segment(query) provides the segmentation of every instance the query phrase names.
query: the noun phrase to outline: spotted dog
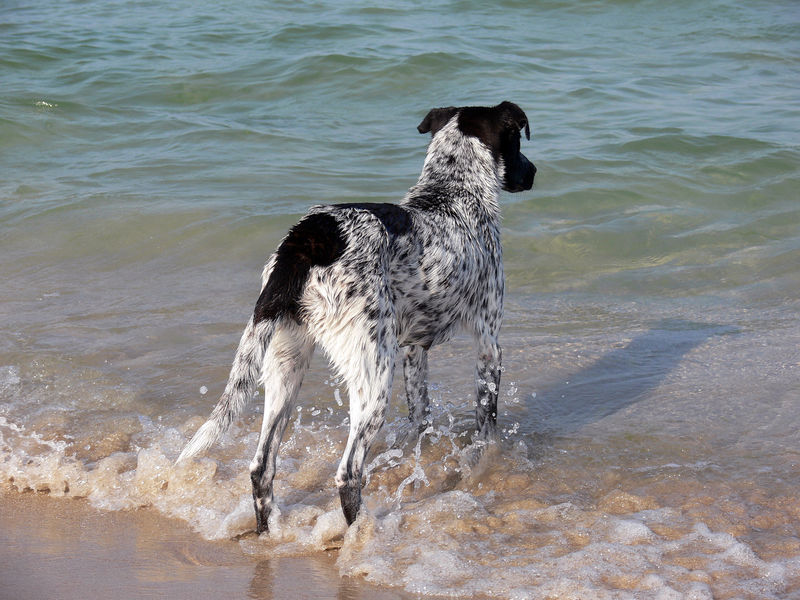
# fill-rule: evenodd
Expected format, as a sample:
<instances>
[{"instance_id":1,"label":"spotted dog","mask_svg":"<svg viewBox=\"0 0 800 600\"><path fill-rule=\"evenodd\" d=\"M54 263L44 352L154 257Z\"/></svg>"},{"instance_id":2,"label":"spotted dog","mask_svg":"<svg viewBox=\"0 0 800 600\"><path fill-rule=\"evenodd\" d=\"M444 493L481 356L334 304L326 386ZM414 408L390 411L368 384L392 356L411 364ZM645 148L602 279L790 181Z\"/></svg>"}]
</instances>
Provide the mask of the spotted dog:
<instances>
[{"instance_id":1,"label":"spotted dog","mask_svg":"<svg viewBox=\"0 0 800 600\"><path fill-rule=\"evenodd\" d=\"M209 420L196 432L179 457L178 462L204 451L222 434L254 394L260 379L265 389L264 417L258 445L250 467L258 534L267 530L272 504L277 451L315 345L321 346L348 388L350 418L349 439L335 477L346 522L353 523L361 505L362 472L365 458L383 422L389 404L396 358L401 351L410 421L422 428L428 415L427 354L430 347L448 339L460 327L472 333L477 344L477 387L476 426L479 435L491 439L495 432L501 357L498 335L502 318L504 286L498 200L500 190L518 192L532 188L536 168L520 151L521 130L531 139L527 116L516 104L505 102L493 107L435 108L418 125L418 132L432 134L421 176L399 204L361 203L315 206L289 231L263 269L261 293L239 343L227 385Z\"/></svg>"}]
</instances>

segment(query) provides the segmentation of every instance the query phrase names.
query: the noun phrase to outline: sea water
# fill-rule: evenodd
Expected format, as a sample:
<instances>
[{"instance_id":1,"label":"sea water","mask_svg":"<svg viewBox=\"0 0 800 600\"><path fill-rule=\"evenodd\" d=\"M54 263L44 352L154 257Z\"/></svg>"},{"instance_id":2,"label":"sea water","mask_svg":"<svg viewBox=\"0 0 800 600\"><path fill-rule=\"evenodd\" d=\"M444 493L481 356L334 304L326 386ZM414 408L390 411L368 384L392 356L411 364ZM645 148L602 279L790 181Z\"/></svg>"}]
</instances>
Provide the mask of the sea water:
<instances>
[{"instance_id":1,"label":"sea water","mask_svg":"<svg viewBox=\"0 0 800 600\"><path fill-rule=\"evenodd\" d=\"M108 511L148 506L185 521L206 538L237 538L244 553L260 556L303 555L337 547L339 572L414 593L509 598L782 598L800 595L800 7L793 0L754 2L410 2L296 2L282 8L253 2L4 2L0 12L0 476L12 489L80 497ZM368 459L363 516L347 530L332 480L347 436L347 392L317 353L281 447L270 536L255 537L248 468L260 424L260 395L207 456L175 468L173 461L222 392L238 338L258 295L260 268L288 227L314 203L397 201L416 180L428 140L414 129L432 106L498 103L507 98L526 110L534 136L522 148L539 169L532 191L501 197L507 288L498 444L486 448L473 441L473 348L465 336L430 352L433 423L419 438L409 432L399 380L380 440Z\"/></svg>"}]
</instances>

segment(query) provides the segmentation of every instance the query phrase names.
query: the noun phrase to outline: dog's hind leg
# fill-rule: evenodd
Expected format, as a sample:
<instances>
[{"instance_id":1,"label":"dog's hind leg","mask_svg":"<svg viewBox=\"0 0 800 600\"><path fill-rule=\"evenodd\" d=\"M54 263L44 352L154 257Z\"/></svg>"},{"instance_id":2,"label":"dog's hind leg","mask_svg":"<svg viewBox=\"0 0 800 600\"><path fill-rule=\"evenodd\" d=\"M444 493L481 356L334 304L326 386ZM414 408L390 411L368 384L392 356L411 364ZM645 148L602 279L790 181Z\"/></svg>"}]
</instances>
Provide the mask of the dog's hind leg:
<instances>
[{"instance_id":1,"label":"dog's hind leg","mask_svg":"<svg viewBox=\"0 0 800 600\"><path fill-rule=\"evenodd\" d=\"M273 505L273 483L276 467L276 458L279 446L290 416L291 405L296 397L313 352L314 345L305 328L292 322L282 322L278 327L264 358L262 380L264 385L265 399L263 422L257 449L250 468L254 505L257 523L256 532L261 533L268 530L268 519Z\"/></svg>"},{"instance_id":2,"label":"dog's hind leg","mask_svg":"<svg viewBox=\"0 0 800 600\"><path fill-rule=\"evenodd\" d=\"M495 336L486 336L478 339L478 354L476 368L476 390L477 394L476 411L476 428L480 438L493 440L496 432L497 404L501 371L501 349Z\"/></svg>"},{"instance_id":3,"label":"dog's hind leg","mask_svg":"<svg viewBox=\"0 0 800 600\"><path fill-rule=\"evenodd\" d=\"M427 359L428 349L418 345L404 347L403 363L405 388L410 422L420 430L424 430L429 424L429 402L427 386L428 363Z\"/></svg>"},{"instance_id":4,"label":"dog's hind leg","mask_svg":"<svg viewBox=\"0 0 800 600\"><path fill-rule=\"evenodd\" d=\"M350 402L350 429L347 445L335 479L339 491L343 513L349 525L353 523L360 509L363 466L369 450L385 420L386 410L390 401L395 359L398 350L393 318L384 317L371 322L369 340L359 344L359 354L356 358L356 364L337 365L344 375L347 382Z\"/></svg>"}]
</instances>

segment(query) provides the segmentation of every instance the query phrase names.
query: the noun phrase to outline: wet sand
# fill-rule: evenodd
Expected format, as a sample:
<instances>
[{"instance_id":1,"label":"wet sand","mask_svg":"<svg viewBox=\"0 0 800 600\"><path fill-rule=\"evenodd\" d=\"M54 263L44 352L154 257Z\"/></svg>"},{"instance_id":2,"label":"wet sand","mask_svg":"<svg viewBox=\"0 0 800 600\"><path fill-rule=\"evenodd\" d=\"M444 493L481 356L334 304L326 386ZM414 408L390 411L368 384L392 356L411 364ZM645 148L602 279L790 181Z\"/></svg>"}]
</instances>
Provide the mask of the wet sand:
<instances>
[{"instance_id":1,"label":"wet sand","mask_svg":"<svg viewBox=\"0 0 800 600\"><path fill-rule=\"evenodd\" d=\"M306 598L348 600L399 600L413 597L402 592L375 587L357 579L339 576L335 565L336 551L313 556L267 560L245 556L235 541L206 541L181 522L163 517L151 510L108 512L96 510L84 500L63 498L55 499L42 494L0 490L0 599L16 600L110 598L121 599L162 598L199 600L205 598L298 599Z\"/></svg>"}]
</instances>

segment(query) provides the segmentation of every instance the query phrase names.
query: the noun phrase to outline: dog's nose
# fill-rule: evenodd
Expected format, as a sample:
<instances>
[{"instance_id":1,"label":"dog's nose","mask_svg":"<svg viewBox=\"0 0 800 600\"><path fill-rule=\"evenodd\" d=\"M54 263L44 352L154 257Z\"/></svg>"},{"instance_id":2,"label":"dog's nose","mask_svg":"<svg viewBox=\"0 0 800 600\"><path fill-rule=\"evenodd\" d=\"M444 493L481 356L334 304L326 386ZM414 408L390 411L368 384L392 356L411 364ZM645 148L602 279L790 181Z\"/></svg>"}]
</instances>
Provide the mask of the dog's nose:
<instances>
[{"instance_id":1,"label":"dog's nose","mask_svg":"<svg viewBox=\"0 0 800 600\"><path fill-rule=\"evenodd\" d=\"M535 175L537 170L534 164L528 161L528 168L525 173L523 183L523 190L529 190L532 188Z\"/></svg>"},{"instance_id":2,"label":"dog's nose","mask_svg":"<svg viewBox=\"0 0 800 600\"><path fill-rule=\"evenodd\" d=\"M537 169L524 155L520 154L517 164L511 169L507 175L505 184L503 189L512 193L530 190L533 185L533 180Z\"/></svg>"}]
</instances>

